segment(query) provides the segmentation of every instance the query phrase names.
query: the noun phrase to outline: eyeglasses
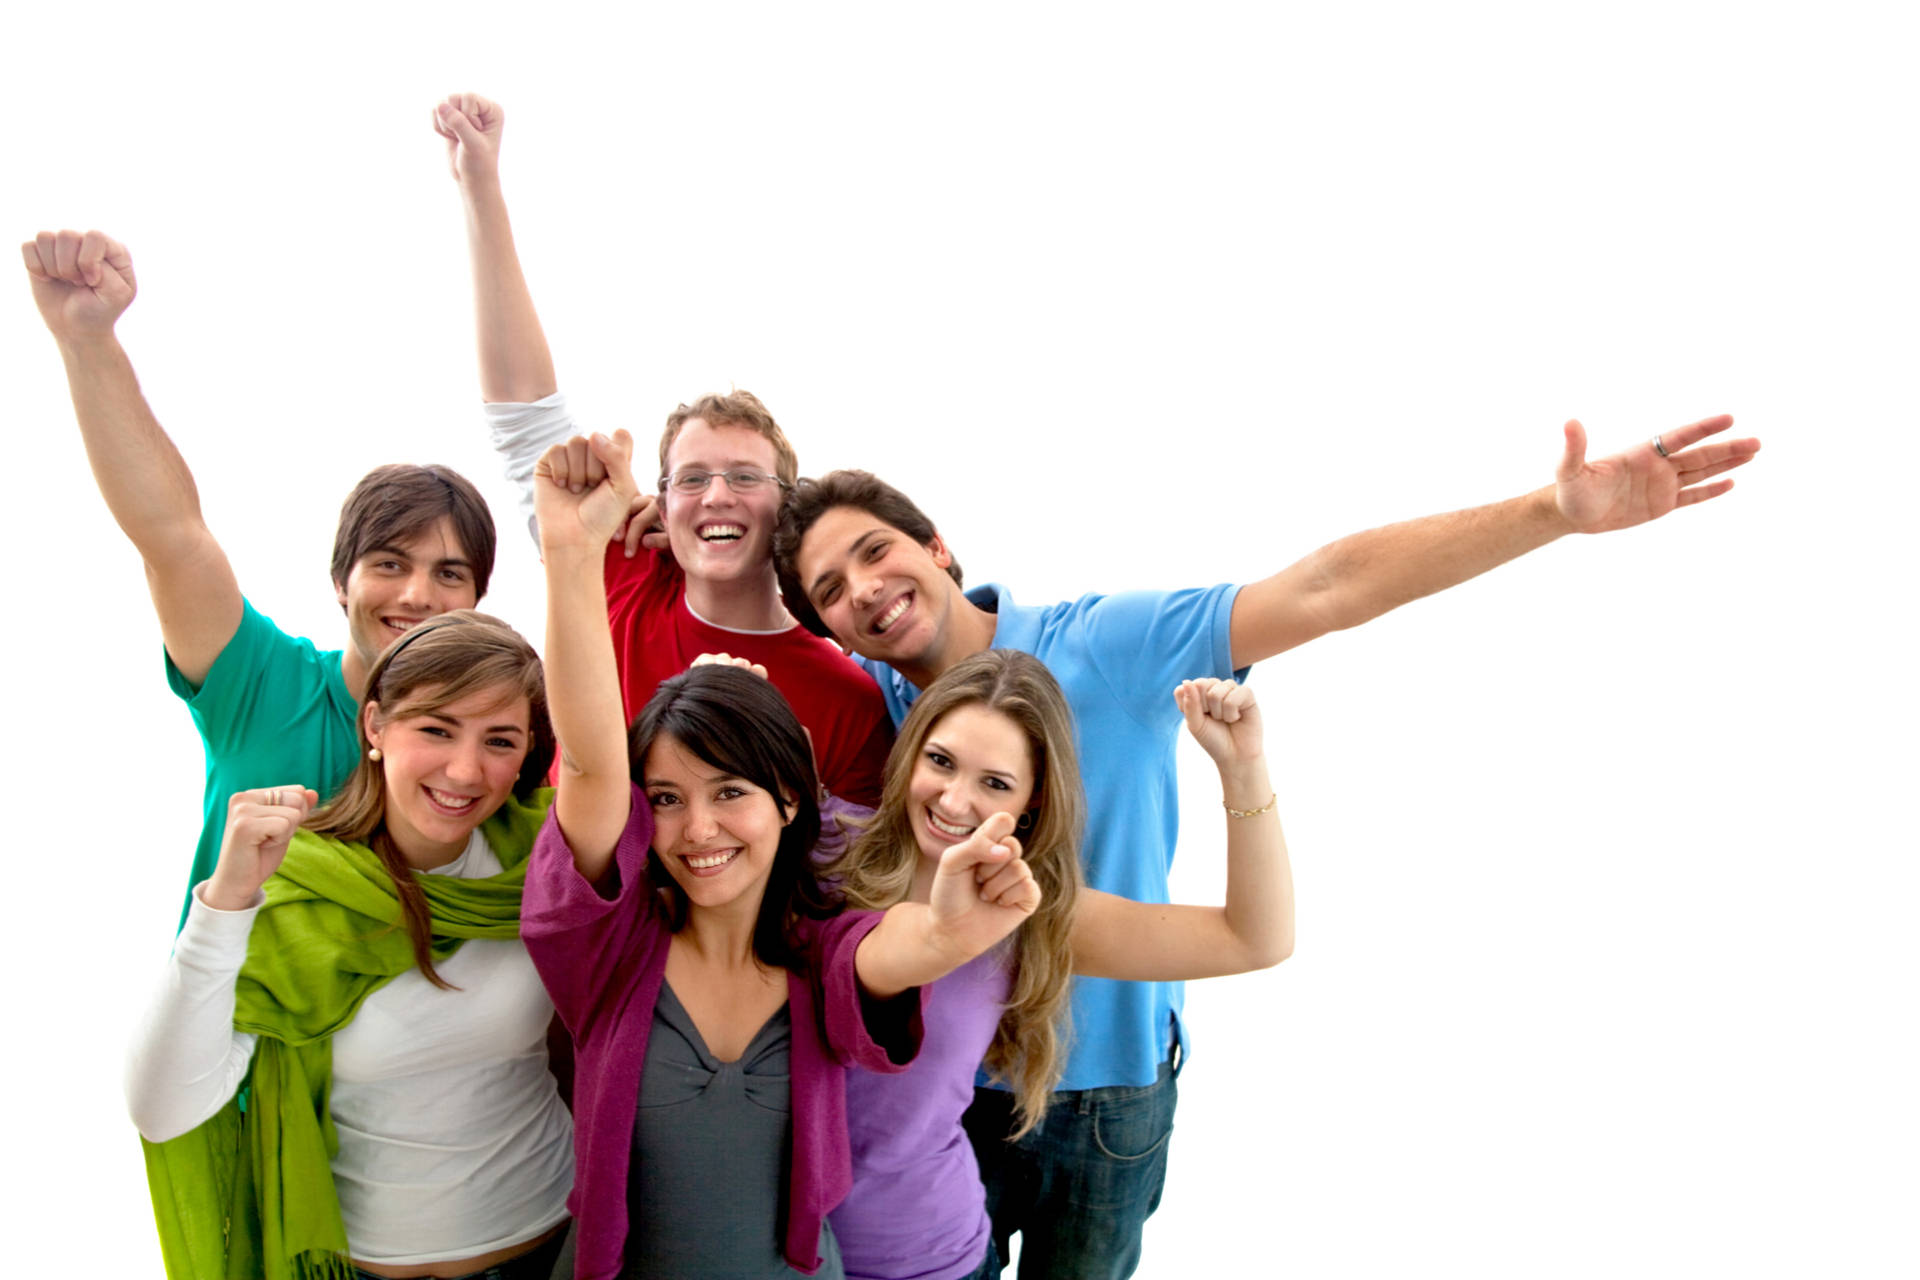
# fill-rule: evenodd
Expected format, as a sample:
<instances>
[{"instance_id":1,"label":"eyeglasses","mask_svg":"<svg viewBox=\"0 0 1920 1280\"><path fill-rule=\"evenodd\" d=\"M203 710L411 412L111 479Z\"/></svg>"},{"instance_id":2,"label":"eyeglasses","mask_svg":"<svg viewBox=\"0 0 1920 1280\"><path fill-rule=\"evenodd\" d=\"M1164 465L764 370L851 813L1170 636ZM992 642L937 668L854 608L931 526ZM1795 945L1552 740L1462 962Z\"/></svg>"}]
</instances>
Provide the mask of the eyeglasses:
<instances>
[{"instance_id":1,"label":"eyeglasses","mask_svg":"<svg viewBox=\"0 0 1920 1280\"><path fill-rule=\"evenodd\" d=\"M696 469L684 469L662 477L659 483L662 493L670 488L675 492L689 496L704 495L714 478L720 477L732 493L747 494L756 491L769 482L784 490L791 486L776 476L749 468L735 468L718 472Z\"/></svg>"}]
</instances>

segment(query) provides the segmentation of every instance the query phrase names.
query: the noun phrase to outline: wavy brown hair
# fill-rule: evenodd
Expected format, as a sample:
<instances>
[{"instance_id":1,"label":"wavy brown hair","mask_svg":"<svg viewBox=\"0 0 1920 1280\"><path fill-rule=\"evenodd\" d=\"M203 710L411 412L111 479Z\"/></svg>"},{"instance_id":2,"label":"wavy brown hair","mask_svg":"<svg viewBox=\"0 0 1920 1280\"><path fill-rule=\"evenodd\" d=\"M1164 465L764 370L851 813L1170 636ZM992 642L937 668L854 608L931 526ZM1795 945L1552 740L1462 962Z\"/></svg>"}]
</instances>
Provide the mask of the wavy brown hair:
<instances>
[{"instance_id":1,"label":"wavy brown hair","mask_svg":"<svg viewBox=\"0 0 1920 1280\"><path fill-rule=\"evenodd\" d=\"M370 670L364 703L377 703L380 721L389 723L434 712L484 689L502 687L529 700L530 742L513 793L523 800L542 784L555 755L540 658L529 643L501 620L473 610L457 610L437 616L414 627L387 647ZM435 986L451 989L431 964L431 916L415 870L408 865L389 835L385 821L387 800L383 765L368 758L366 715L360 715L358 726L361 752L357 766L333 796L307 817L304 827L321 835L366 846L376 854L394 883L418 968Z\"/></svg>"},{"instance_id":2,"label":"wavy brown hair","mask_svg":"<svg viewBox=\"0 0 1920 1280\"><path fill-rule=\"evenodd\" d=\"M977 704L1005 716L1023 730L1031 756L1035 788L1028 807L1031 823L1018 831L1024 856L1043 895L1041 904L1005 944L1012 980L1009 999L984 1062L989 1072L1014 1093L1017 1138L1038 1123L1065 1068L1069 983L1073 968L1071 933L1076 900L1082 881L1079 853L1085 809L1068 706L1057 682L1038 658L1013 650L989 650L967 657L940 676L916 701L891 750L879 810L843 856L821 871L822 879L837 880L849 907L882 910L907 899L921 855L912 828L908 793L911 774L936 723L958 708Z\"/></svg>"}]
</instances>

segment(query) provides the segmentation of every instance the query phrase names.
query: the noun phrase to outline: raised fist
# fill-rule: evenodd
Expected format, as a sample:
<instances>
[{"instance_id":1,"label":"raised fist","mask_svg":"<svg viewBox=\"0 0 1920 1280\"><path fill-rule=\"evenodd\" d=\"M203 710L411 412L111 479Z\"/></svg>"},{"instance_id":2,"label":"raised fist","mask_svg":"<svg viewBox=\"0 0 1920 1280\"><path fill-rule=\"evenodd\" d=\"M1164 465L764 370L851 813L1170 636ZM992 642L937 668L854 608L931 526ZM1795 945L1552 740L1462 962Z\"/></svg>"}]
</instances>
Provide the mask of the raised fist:
<instances>
[{"instance_id":1,"label":"raised fist","mask_svg":"<svg viewBox=\"0 0 1920 1280\"><path fill-rule=\"evenodd\" d=\"M500 106L476 94L450 94L445 101L434 106L432 127L446 140L450 170L456 182L464 184L497 178L499 150L504 126L504 112Z\"/></svg>"},{"instance_id":2,"label":"raised fist","mask_svg":"<svg viewBox=\"0 0 1920 1280\"><path fill-rule=\"evenodd\" d=\"M35 301L48 328L59 338L110 332L137 292L131 256L123 245L98 231L40 232L34 241L22 244L24 264L31 280Z\"/></svg>"}]
</instances>

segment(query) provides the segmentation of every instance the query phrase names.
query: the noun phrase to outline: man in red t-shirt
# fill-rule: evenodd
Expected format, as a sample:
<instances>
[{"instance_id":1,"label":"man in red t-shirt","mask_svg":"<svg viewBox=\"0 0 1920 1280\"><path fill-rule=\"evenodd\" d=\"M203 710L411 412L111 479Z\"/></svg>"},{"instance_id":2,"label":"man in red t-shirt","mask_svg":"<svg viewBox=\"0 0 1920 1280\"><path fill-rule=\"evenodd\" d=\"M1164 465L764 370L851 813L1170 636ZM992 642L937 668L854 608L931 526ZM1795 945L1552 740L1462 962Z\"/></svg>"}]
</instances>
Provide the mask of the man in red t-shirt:
<instances>
[{"instance_id":1,"label":"man in red t-shirt","mask_svg":"<svg viewBox=\"0 0 1920 1280\"><path fill-rule=\"evenodd\" d=\"M782 605L771 556L771 540L783 494L797 479L796 455L774 418L755 396L741 391L704 397L670 414L660 445L660 493L637 501L626 538L609 545L606 566L608 604L626 716L631 721L662 679L682 671L701 653L722 652L759 663L789 701L812 737L821 780L834 794L861 804L876 805L892 730L876 684L835 646L801 627ZM557 388L550 352L517 257L497 170L504 115L498 105L465 93L435 107L434 127L447 141L450 165L465 205L473 271L482 391L494 440L531 516L532 468L549 446L575 437L576 427ZM587 470L585 441L576 439L580 476Z\"/></svg>"}]
</instances>

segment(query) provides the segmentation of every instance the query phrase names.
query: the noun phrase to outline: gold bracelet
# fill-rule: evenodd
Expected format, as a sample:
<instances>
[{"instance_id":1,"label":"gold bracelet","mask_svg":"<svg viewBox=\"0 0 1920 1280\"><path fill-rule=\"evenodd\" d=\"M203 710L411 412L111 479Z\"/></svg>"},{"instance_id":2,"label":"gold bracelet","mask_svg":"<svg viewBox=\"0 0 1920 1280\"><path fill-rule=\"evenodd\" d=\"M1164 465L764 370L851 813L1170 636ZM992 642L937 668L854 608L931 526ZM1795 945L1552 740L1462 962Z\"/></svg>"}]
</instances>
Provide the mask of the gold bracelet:
<instances>
[{"instance_id":1,"label":"gold bracelet","mask_svg":"<svg viewBox=\"0 0 1920 1280\"><path fill-rule=\"evenodd\" d=\"M1223 807L1231 818L1249 818L1261 815L1273 810L1277 803L1277 791L1270 798L1263 806L1253 809L1237 809L1228 804L1223 800Z\"/></svg>"}]
</instances>

